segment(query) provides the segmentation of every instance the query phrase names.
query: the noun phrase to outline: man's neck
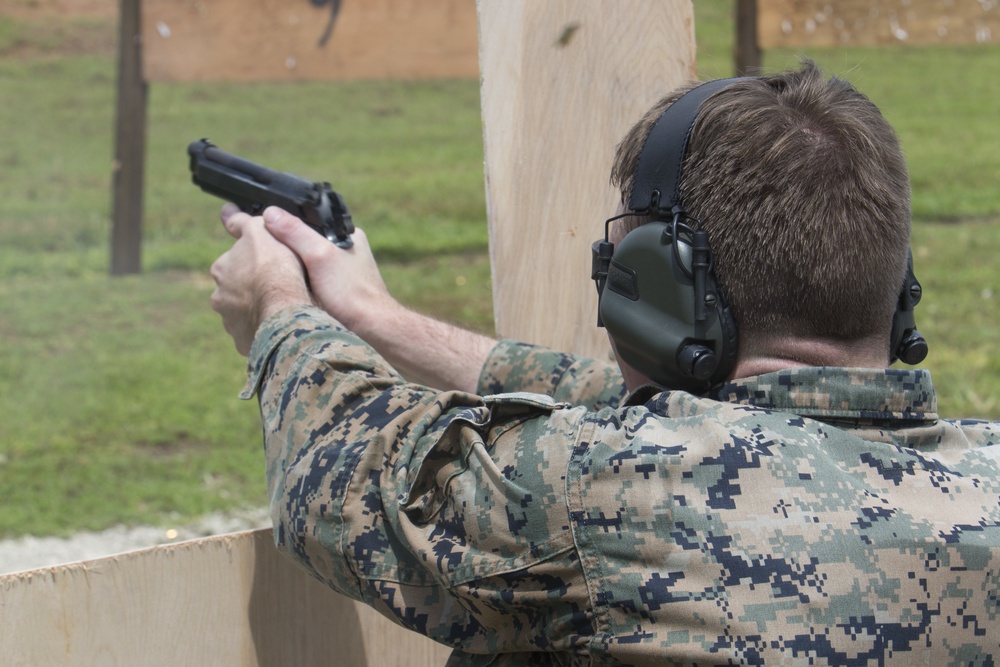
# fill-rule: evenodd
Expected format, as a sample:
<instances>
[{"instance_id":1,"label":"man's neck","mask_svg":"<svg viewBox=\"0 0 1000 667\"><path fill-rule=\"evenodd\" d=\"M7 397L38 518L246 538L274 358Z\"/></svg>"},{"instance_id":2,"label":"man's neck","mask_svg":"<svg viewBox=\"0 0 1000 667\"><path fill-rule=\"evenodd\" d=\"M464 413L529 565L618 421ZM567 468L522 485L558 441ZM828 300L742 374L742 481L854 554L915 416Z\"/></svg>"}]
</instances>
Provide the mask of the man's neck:
<instances>
[{"instance_id":1,"label":"man's neck","mask_svg":"<svg viewBox=\"0 0 1000 667\"><path fill-rule=\"evenodd\" d=\"M784 370L805 367L826 366L885 369L888 365L887 345L881 337L848 342L830 339L806 339L802 338L769 336L765 339L756 339L752 345L744 343L740 348L735 365L728 378L730 380ZM627 388L630 392L652 381L646 375L633 368L618 356L616 351L616 358ZM614 350L614 339L610 340Z\"/></svg>"},{"instance_id":2,"label":"man's neck","mask_svg":"<svg viewBox=\"0 0 1000 667\"><path fill-rule=\"evenodd\" d=\"M791 337L770 337L765 340L755 342L754 346L742 346L730 378L734 379L800 367L819 366L886 368L888 364L886 345L882 340L843 341L827 339L807 339Z\"/></svg>"}]
</instances>

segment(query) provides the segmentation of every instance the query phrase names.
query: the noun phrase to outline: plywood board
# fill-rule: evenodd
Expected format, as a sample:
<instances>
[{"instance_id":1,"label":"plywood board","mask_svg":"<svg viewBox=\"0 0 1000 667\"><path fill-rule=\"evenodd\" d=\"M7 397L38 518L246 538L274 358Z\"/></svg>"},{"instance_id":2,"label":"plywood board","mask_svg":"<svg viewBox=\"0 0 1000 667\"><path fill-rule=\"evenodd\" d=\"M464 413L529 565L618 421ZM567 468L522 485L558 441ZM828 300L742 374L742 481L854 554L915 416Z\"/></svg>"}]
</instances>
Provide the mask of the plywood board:
<instances>
[{"instance_id":1,"label":"plywood board","mask_svg":"<svg viewBox=\"0 0 1000 667\"><path fill-rule=\"evenodd\" d=\"M596 327L596 291L590 277L590 245L603 231L603 221L613 213L619 200L608 183L614 148L627 130L655 101L682 82L695 76L695 51L692 4L685 1L509 0L479 3L483 122L496 331L503 336L600 357L609 353L606 335Z\"/></svg>"},{"instance_id":2,"label":"plywood board","mask_svg":"<svg viewBox=\"0 0 1000 667\"><path fill-rule=\"evenodd\" d=\"M758 39L762 48L851 45L906 44L922 45L990 43L1000 41L1000 7L999 3L974 0L837 0L759 0Z\"/></svg>"},{"instance_id":3,"label":"plywood board","mask_svg":"<svg viewBox=\"0 0 1000 667\"><path fill-rule=\"evenodd\" d=\"M210 80L258 81L263 80L327 80L373 78L466 77L478 75L475 0L142 0L144 59L144 71L147 81Z\"/></svg>"},{"instance_id":4,"label":"plywood board","mask_svg":"<svg viewBox=\"0 0 1000 667\"><path fill-rule=\"evenodd\" d=\"M175 667L179 665L210 665L214 667L345 666L441 666L451 650L392 623L367 607L339 595L301 571L275 550L270 529L188 542L81 563L0 576L0 643L3 665Z\"/></svg>"}]
</instances>

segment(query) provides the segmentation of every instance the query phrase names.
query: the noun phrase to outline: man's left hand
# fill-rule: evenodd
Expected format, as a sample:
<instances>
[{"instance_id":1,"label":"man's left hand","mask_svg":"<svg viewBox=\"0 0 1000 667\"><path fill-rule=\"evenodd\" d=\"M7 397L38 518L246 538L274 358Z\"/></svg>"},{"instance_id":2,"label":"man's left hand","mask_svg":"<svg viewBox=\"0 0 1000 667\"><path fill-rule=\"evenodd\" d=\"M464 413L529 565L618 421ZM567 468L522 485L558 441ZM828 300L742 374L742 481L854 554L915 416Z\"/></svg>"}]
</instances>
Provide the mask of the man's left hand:
<instances>
[{"instance_id":1,"label":"man's left hand","mask_svg":"<svg viewBox=\"0 0 1000 667\"><path fill-rule=\"evenodd\" d=\"M271 315L287 307L312 303L300 260L289 248L275 239L265 228L262 217L252 217L228 203L221 212L222 224L236 240L232 248L219 257L211 266L211 274L217 285L211 297L212 308L222 316L225 330L231 336L238 351L244 356L248 355L253 338L261 322Z\"/></svg>"}]
</instances>

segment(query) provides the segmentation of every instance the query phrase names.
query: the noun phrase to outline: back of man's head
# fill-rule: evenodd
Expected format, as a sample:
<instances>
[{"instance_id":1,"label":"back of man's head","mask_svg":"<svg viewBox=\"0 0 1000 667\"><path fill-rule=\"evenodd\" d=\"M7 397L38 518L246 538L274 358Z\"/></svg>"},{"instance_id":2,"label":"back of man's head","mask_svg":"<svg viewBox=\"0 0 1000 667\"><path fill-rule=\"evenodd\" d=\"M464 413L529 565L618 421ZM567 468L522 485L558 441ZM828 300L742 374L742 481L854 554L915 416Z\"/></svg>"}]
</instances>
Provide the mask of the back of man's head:
<instances>
[{"instance_id":1,"label":"back of man's head","mask_svg":"<svg viewBox=\"0 0 1000 667\"><path fill-rule=\"evenodd\" d=\"M680 189L682 203L708 233L717 281L728 296L741 337L740 354L754 353L755 346L771 337L821 338L836 341L884 340L888 359L889 330L906 267L910 231L909 184L904 158L892 127L869 100L841 78L826 79L814 64L806 61L800 70L774 75L740 79L705 100L692 129ZM643 144L658 116L691 85L664 97L620 143L611 177L626 203L631 199L632 182Z\"/></svg>"}]
</instances>

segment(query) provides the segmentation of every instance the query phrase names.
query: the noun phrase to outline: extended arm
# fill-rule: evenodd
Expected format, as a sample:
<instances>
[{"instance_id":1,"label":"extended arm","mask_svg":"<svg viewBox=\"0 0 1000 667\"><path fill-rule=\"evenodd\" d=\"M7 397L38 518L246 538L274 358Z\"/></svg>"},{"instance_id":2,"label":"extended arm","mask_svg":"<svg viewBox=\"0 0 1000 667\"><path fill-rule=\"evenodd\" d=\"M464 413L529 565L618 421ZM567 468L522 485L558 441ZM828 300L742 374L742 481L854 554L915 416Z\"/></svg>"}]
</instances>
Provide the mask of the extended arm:
<instances>
[{"instance_id":1,"label":"extended arm","mask_svg":"<svg viewBox=\"0 0 1000 667\"><path fill-rule=\"evenodd\" d=\"M247 354L257 328L270 315L293 306L312 303L315 297L316 303L370 345L408 380L443 390L476 391L479 374L496 340L431 318L405 308L389 294L382 279L363 231L356 231L354 247L346 249L317 241L317 234L296 217L274 207L265 210L263 219L249 216L230 204L222 209L222 222L238 242L211 267L218 287L213 295L213 306L223 317L225 326L241 354ZM308 288L302 270L303 265L311 280Z\"/></svg>"},{"instance_id":2,"label":"extended arm","mask_svg":"<svg viewBox=\"0 0 1000 667\"><path fill-rule=\"evenodd\" d=\"M301 260L309 276L312 292L320 306L370 345L408 380L439 389L475 392L481 369L496 341L490 338L412 311L395 300L385 286L363 231L355 233L355 246L347 251L325 243L316 243L316 235L297 218L277 208L270 208L264 214L266 229L277 239L292 249Z\"/></svg>"},{"instance_id":3,"label":"extended arm","mask_svg":"<svg viewBox=\"0 0 1000 667\"><path fill-rule=\"evenodd\" d=\"M566 469L583 412L565 410L546 397L518 395L486 400L465 392L440 392L407 382L372 347L310 303L298 256L268 233L262 219L234 213L223 217L237 243L212 266L218 288L212 300L241 351L249 352L249 380L244 398L258 394L264 430L268 488L276 546L336 589L433 638L470 651L523 651L539 646L570 648L558 630L586 616L587 592L572 545L564 494ZM534 610L532 582L552 576L565 583L557 596L549 595L546 610ZM498 473L530 460L513 481ZM359 257L346 251L335 259L355 262ZM516 508L513 534L508 504ZM365 247L363 235L358 236L354 249Z\"/></svg>"},{"instance_id":4,"label":"extended arm","mask_svg":"<svg viewBox=\"0 0 1000 667\"><path fill-rule=\"evenodd\" d=\"M596 409L609 405L617 405L624 394L619 368L613 363L574 356L509 341L499 344L496 340L420 314L404 307L390 295L383 282L363 234L356 234L357 246L347 253L328 244L316 243L315 237L296 217L272 208L265 215L267 229L300 257L309 274L313 292L319 305L368 343L408 380L443 390L457 390L485 394L520 391L546 394L559 400Z\"/></svg>"},{"instance_id":5,"label":"extended arm","mask_svg":"<svg viewBox=\"0 0 1000 667\"><path fill-rule=\"evenodd\" d=\"M265 317L286 307L315 302L370 345L409 381L435 388L485 394L521 391L551 395L558 400L598 409L606 405L617 405L624 393L618 369L611 363L578 357L509 341L502 342L414 312L396 301L387 291L362 230L355 233L355 247L347 250L316 241L316 234L294 216L276 208L267 209L264 218L251 218L228 205L221 214L226 227L239 241L212 268L219 286L212 302L221 315L240 352L246 354L255 331ZM249 274L239 280L229 280L223 273L227 270ZM260 274L250 274L254 261L263 265ZM308 273L311 295L302 274L303 265ZM244 229L250 230L247 239L240 239ZM238 259L228 257L238 252Z\"/></svg>"}]
</instances>

